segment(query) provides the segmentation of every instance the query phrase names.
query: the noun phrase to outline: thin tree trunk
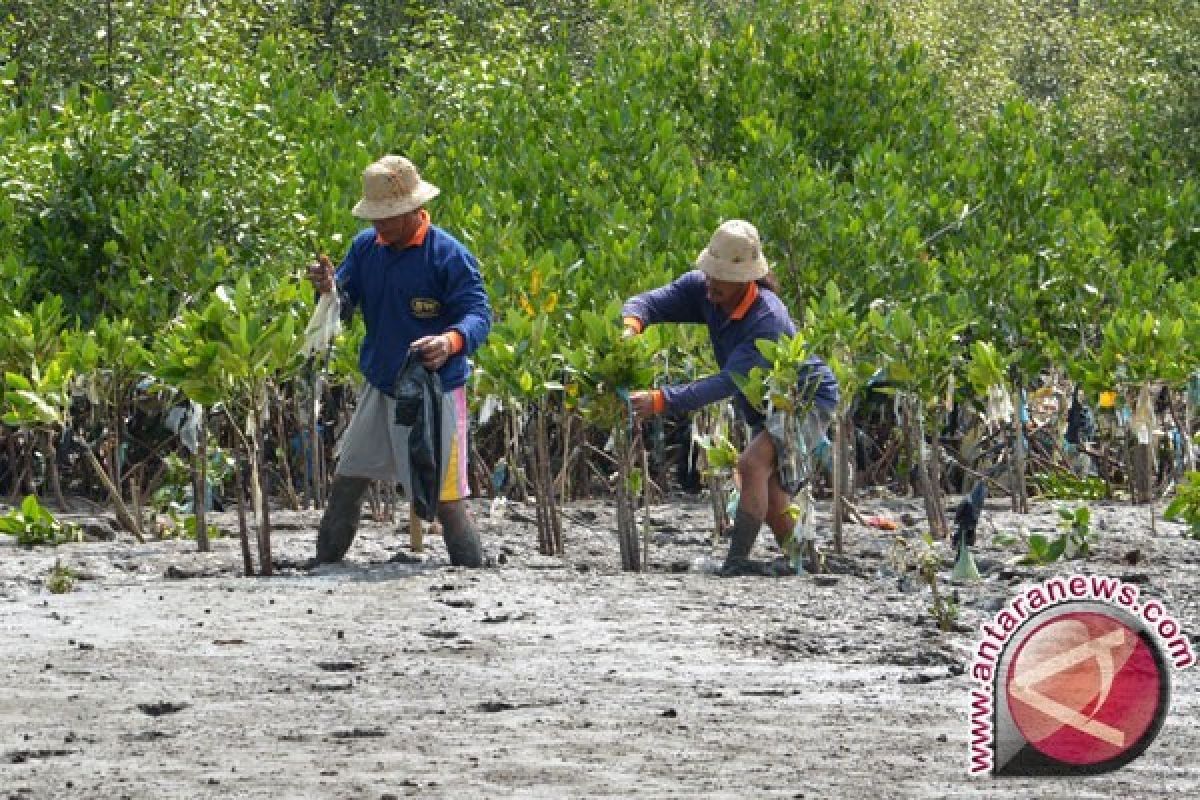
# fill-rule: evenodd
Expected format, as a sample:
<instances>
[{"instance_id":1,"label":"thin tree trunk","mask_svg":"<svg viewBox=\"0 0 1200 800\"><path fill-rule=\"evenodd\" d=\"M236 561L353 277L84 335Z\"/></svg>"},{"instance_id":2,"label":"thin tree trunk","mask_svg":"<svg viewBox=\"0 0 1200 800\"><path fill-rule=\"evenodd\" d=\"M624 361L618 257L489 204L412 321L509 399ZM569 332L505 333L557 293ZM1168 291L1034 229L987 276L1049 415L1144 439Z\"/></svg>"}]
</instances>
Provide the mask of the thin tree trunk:
<instances>
[{"instance_id":1,"label":"thin tree trunk","mask_svg":"<svg viewBox=\"0 0 1200 800\"><path fill-rule=\"evenodd\" d=\"M14 477L10 499L10 504L15 505L19 504L21 497L25 492L25 487L30 478L32 470L32 442L29 447L23 446L28 437L19 434L14 437L10 437L10 443L14 443L10 450L10 464L15 465L13 473Z\"/></svg>"},{"instance_id":2,"label":"thin tree trunk","mask_svg":"<svg viewBox=\"0 0 1200 800\"><path fill-rule=\"evenodd\" d=\"M1186 469L1194 472L1197 468L1197 461L1195 449L1192 444L1191 433L1192 428L1191 415L1191 402L1186 389L1184 393L1183 406L1182 435L1184 444Z\"/></svg>"},{"instance_id":3,"label":"thin tree trunk","mask_svg":"<svg viewBox=\"0 0 1200 800\"><path fill-rule=\"evenodd\" d=\"M257 412L251 414L249 435L250 439L250 479L252 496L257 526L257 545L261 575L269 577L272 573L272 567L270 541L270 523L267 499L265 495L265 484L259 462L261 449L261 432Z\"/></svg>"},{"instance_id":4,"label":"thin tree trunk","mask_svg":"<svg viewBox=\"0 0 1200 800\"><path fill-rule=\"evenodd\" d=\"M297 391L293 395L298 423L301 430L300 436L301 442L301 458L303 469L305 507L314 509L318 508L315 487L315 478L313 446L311 431L304 423L305 417L303 391Z\"/></svg>"},{"instance_id":5,"label":"thin tree trunk","mask_svg":"<svg viewBox=\"0 0 1200 800\"><path fill-rule=\"evenodd\" d=\"M321 439L319 420L320 402L323 392L323 383L321 372L314 367L309 412L309 424L308 437L309 441L308 456L312 490L312 501L316 509L324 508L325 486L323 443Z\"/></svg>"},{"instance_id":6,"label":"thin tree trunk","mask_svg":"<svg viewBox=\"0 0 1200 800\"><path fill-rule=\"evenodd\" d=\"M293 511L299 510L300 506L299 500L296 494L290 464L289 442L285 425L283 411L285 407L279 389L273 389L276 400L275 406L280 411L274 415L276 432L279 448L280 469L284 486L284 493L287 500L289 509Z\"/></svg>"},{"instance_id":7,"label":"thin tree trunk","mask_svg":"<svg viewBox=\"0 0 1200 800\"><path fill-rule=\"evenodd\" d=\"M262 499L261 526L259 531L260 569L262 575L270 577L273 573L273 563L271 543L271 528L270 497L266 471L260 469L259 478L262 483L261 491ZM259 442L259 451L261 454L261 447L262 437L261 430L256 429L256 436Z\"/></svg>"},{"instance_id":8,"label":"thin tree trunk","mask_svg":"<svg viewBox=\"0 0 1200 800\"><path fill-rule=\"evenodd\" d=\"M57 462L57 450L54 444L54 430L46 430L45 435L47 466L47 475L53 497L59 508L65 511L70 510L62 491L61 478Z\"/></svg>"},{"instance_id":9,"label":"thin tree trunk","mask_svg":"<svg viewBox=\"0 0 1200 800\"><path fill-rule=\"evenodd\" d=\"M1136 440L1131 449L1131 463L1130 468L1131 482L1131 496L1133 504L1143 504L1151 502L1154 492L1154 467L1153 444L1143 444ZM1153 442L1153 433L1150 440Z\"/></svg>"},{"instance_id":10,"label":"thin tree trunk","mask_svg":"<svg viewBox=\"0 0 1200 800\"><path fill-rule=\"evenodd\" d=\"M545 489L542 481L540 427L541 409L535 406L533 410L534 417L531 421L532 435L527 430L526 441L526 455L524 462L531 473L533 487L534 503L538 540L538 550L540 555L553 555L553 546L547 506L545 499Z\"/></svg>"},{"instance_id":11,"label":"thin tree trunk","mask_svg":"<svg viewBox=\"0 0 1200 800\"><path fill-rule=\"evenodd\" d=\"M193 475L193 508L198 552L209 552L211 548L208 538L206 510L207 502L207 434L206 415L202 406L197 405L199 412L199 419L197 423L197 445Z\"/></svg>"},{"instance_id":12,"label":"thin tree trunk","mask_svg":"<svg viewBox=\"0 0 1200 800\"><path fill-rule=\"evenodd\" d=\"M1012 424L1013 429L1012 488L1012 510L1016 513L1024 514L1028 513L1028 496L1025 478L1026 466L1026 455L1024 425L1022 417L1025 404L1020 380L1015 380L1013 387L1014 410Z\"/></svg>"},{"instance_id":13,"label":"thin tree trunk","mask_svg":"<svg viewBox=\"0 0 1200 800\"><path fill-rule=\"evenodd\" d=\"M619 541L621 546L622 568L628 571L640 571L641 561L632 501L629 484L632 470L632 454L633 444L627 428L630 422L622 419L615 435L618 467L617 502L617 517Z\"/></svg>"},{"instance_id":14,"label":"thin tree trunk","mask_svg":"<svg viewBox=\"0 0 1200 800\"><path fill-rule=\"evenodd\" d=\"M543 501L546 507L548 527L547 531L552 554L560 556L564 554L562 536L562 528L554 482L550 454L549 435L547 421L547 412L544 406L538 409L537 424L537 436L538 442L540 479L544 493Z\"/></svg>"},{"instance_id":15,"label":"thin tree trunk","mask_svg":"<svg viewBox=\"0 0 1200 800\"><path fill-rule=\"evenodd\" d=\"M132 506L133 506L133 514L140 528L145 531L145 515L142 502L142 496L140 482L141 475L140 464L139 468L132 470L129 479L129 488Z\"/></svg>"},{"instance_id":16,"label":"thin tree trunk","mask_svg":"<svg viewBox=\"0 0 1200 800\"><path fill-rule=\"evenodd\" d=\"M240 459L235 457L234 462L234 470L235 490L237 494L237 504L239 527L239 537L245 576L249 577L255 574L249 542L249 535L245 507L245 493Z\"/></svg>"},{"instance_id":17,"label":"thin tree trunk","mask_svg":"<svg viewBox=\"0 0 1200 800\"><path fill-rule=\"evenodd\" d=\"M843 498L844 480L843 475L845 464L844 415L839 411L834 415L833 426L832 474L832 532L835 552L839 555L843 553Z\"/></svg>"},{"instance_id":18,"label":"thin tree trunk","mask_svg":"<svg viewBox=\"0 0 1200 800\"><path fill-rule=\"evenodd\" d=\"M934 483L925 452L925 447L921 412L918 397L909 397L908 406L909 429L911 438L911 447L915 452L917 479L921 489L920 493L924 504L931 535L935 538L940 539L946 536L946 526L944 514L939 499L941 488Z\"/></svg>"},{"instance_id":19,"label":"thin tree trunk","mask_svg":"<svg viewBox=\"0 0 1200 800\"><path fill-rule=\"evenodd\" d=\"M572 455L570 437L572 415L564 400L562 408L561 441L561 454L562 462L555 483L555 489L558 497L563 498L564 502L568 502L571 495L569 478Z\"/></svg>"},{"instance_id":20,"label":"thin tree trunk","mask_svg":"<svg viewBox=\"0 0 1200 800\"><path fill-rule=\"evenodd\" d=\"M649 467L648 450L643 439L642 444L641 455L643 478L642 484L643 496L643 512L642 545L640 566L642 571L646 571L648 567L648 556L650 545L650 489L651 485Z\"/></svg>"},{"instance_id":21,"label":"thin tree trunk","mask_svg":"<svg viewBox=\"0 0 1200 800\"><path fill-rule=\"evenodd\" d=\"M936 510L937 524L939 529L938 538L949 538L951 533L945 513L945 506L942 488L942 477L944 473L940 440L940 423L930 435L931 447L931 454L926 466L931 486L932 500Z\"/></svg>"},{"instance_id":22,"label":"thin tree trunk","mask_svg":"<svg viewBox=\"0 0 1200 800\"><path fill-rule=\"evenodd\" d=\"M139 543L146 543L139 523L135 520L124 503L121 494L112 483L104 467L96 457L94 453L85 441L82 448L86 459L96 476L104 486L114 506L114 510L120 524L133 534Z\"/></svg>"}]
</instances>

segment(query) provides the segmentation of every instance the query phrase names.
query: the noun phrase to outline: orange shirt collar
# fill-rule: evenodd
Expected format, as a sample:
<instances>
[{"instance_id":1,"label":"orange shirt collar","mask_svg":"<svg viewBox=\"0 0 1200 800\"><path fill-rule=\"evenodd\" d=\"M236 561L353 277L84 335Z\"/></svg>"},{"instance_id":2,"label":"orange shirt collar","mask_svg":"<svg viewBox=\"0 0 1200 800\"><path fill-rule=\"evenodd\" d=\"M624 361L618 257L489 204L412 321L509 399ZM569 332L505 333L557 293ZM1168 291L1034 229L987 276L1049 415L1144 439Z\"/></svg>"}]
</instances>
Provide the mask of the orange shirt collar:
<instances>
[{"instance_id":1,"label":"orange shirt collar","mask_svg":"<svg viewBox=\"0 0 1200 800\"><path fill-rule=\"evenodd\" d=\"M425 209L420 209L420 224L408 241L399 245L400 249L405 249L411 247L419 247L423 245L430 226L430 217L428 213ZM377 233L375 240L376 244L383 246L389 246Z\"/></svg>"},{"instance_id":2,"label":"orange shirt collar","mask_svg":"<svg viewBox=\"0 0 1200 800\"><path fill-rule=\"evenodd\" d=\"M730 320L741 320L745 315L758 297L758 287L757 283L751 282L738 305L730 314Z\"/></svg>"}]
</instances>

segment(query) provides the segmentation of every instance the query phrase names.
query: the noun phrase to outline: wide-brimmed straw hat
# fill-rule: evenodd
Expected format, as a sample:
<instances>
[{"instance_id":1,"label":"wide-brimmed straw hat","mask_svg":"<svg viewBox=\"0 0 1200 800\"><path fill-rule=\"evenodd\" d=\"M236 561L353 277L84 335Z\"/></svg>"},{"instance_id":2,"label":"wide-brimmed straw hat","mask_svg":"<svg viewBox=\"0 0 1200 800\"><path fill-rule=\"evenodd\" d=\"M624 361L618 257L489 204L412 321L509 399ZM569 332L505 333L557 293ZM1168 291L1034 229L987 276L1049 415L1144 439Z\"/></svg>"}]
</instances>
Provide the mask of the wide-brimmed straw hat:
<instances>
[{"instance_id":1,"label":"wide-brimmed straw hat","mask_svg":"<svg viewBox=\"0 0 1200 800\"><path fill-rule=\"evenodd\" d=\"M363 196L351 212L357 217L369 220L385 219L414 211L439 194L440 190L434 185L423 180L410 160L402 156L387 155L367 167L362 174Z\"/></svg>"},{"instance_id":2,"label":"wide-brimmed straw hat","mask_svg":"<svg viewBox=\"0 0 1200 800\"><path fill-rule=\"evenodd\" d=\"M732 282L751 282L763 277L768 273L769 267L763 253L757 229L749 222L735 219L722 223L712 236L708 245L697 258L696 267L714 279Z\"/></svg>"}]
</instances>

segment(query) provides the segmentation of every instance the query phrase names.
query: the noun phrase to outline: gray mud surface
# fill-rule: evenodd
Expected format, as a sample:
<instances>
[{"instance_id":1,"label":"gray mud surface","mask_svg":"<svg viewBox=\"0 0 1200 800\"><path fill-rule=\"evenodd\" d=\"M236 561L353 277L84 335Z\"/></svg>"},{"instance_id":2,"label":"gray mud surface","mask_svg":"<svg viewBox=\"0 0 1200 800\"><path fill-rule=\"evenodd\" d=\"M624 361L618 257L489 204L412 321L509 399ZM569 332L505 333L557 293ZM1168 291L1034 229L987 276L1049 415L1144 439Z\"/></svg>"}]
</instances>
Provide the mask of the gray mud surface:
<instances>
[{"instance_id":1,"label":"gray mud surface","mask_svg":"<svg viewBox=\"0 0 1200 800\"><path fill-rule=\"evenodd\" d=\"M695 558L715 554L706 503L688 498L653 508L649 573L621 573L612 512L603 502L568 507L565 559L538 556L532 508L517 505L493 520L483 499L473 506L497 568L472 572L447 566L441 540L431 540L417 564L388 561L408 550L407 524L365 522L346 563L307 574L293 567L311 554L318 512L275 512L273 544L282 569L274 578L242 578L237 538L218 539L211 554L196 553L194 542L113 540L28 550L0 540L0 798L495 798L1155 797L1192 795L1200 786L1200 671L1174 671L1171 713L1151 749L1121 771L1083 779L967 779L969 665L979 629L1021 585L1075 570L1122 577L1163 602L1200 648L1200 543L1183 540L1180 526L1160 521L1152 535L1147 507L1091 504L1099 544L1088 561L1042 568L1012 566L1019 550L992 544L996 531L1057 532L1056 504L1041 504L1023 518L1007 512L1007 501L990 501L979 531L982 583L954 588L962 604L958 630L941 634L929 618L929 592L887 570L885 556L896 537L915 536L923 522L920 500L878 495L858 500L863 515L906 516L913 524L894 533L849 523L845 557L830 559L831 576L721 579L688 569ZM51 595L42 583L58 558L81 577L72 593ZM765 530L755 555L772 556L776 546ZM233 513L213 520L229 533L237 529ZM828 501L819 504L818 524L828 529Z\"/></svg>"}]
</instances>

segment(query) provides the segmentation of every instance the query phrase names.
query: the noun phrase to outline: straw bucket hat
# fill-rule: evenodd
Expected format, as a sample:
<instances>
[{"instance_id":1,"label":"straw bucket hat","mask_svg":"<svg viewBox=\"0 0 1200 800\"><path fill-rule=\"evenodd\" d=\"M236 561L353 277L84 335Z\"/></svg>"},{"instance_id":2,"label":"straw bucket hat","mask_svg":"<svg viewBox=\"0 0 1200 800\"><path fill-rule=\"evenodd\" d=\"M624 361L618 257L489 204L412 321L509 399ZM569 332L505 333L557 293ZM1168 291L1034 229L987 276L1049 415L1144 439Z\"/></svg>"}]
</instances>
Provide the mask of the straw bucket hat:
<instances>
[{"instance_id":1,"label":"straw bucket hat","mask_svg":"<svg viewBox=\"0 0 1200 800\"><path fill-rule=\"evenodd\" d=\"M363 196L351 211L357 217L369 220L385 219L414 211L439 194L440 190L432 184L422 180L416 168L409 159L401 156L387 155L367 167L363 173Z\"/></svg>"},{"instance_id":2,"label":"straw bucket hat","mask_svg":"<svg viewBox=\"0 0 1200 800\"><path fill-rule=\"evenodd\" d=\"M712 236L708 245L697 258L696 267L713 279L732 282L751 282L763 277L768 273L769 267L763 254L757 229L749 222L742 220L730 220L721 224Z\"/></svg>"}]
</instances>

